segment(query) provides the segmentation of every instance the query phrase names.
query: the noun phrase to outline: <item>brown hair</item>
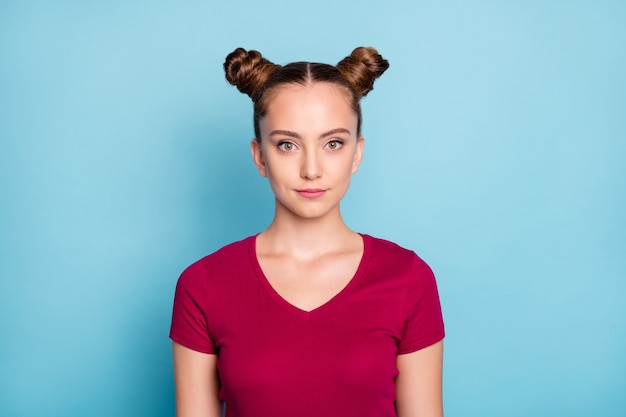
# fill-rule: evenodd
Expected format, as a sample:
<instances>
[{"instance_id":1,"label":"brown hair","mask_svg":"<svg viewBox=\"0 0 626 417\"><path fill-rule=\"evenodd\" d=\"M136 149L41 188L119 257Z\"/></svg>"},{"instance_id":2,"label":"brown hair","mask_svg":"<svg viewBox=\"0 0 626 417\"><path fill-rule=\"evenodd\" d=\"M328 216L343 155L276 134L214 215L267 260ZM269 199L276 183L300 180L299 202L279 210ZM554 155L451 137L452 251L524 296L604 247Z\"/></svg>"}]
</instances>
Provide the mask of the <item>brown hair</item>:
<instances>
[{"instance_id":1,"label":"brown hair","mask_svg":"<svg viewBox=\"0 0 626 417\"><path fill-rule=\"evenodd\" d=\"M388 62L373 47L358 47L347 57L334 66L328 64L307 62L295 62L283 66L272 63L265 58L256 50L247 51L242 48L238 48L228 55L224 64L227 81L238 88L240 92L247 94L252 99L254 106L254 129L257 140L261 140L260 135L259 121L266 114L272 91L284 84L292 84L309 85L315 82L327 82L336 84L343 88L352 107L357 115L357 135L360 134L362 119L360 103L360 99L372 90L375 79L381 76L389 66Z\"/></svg>"}]
</instances>

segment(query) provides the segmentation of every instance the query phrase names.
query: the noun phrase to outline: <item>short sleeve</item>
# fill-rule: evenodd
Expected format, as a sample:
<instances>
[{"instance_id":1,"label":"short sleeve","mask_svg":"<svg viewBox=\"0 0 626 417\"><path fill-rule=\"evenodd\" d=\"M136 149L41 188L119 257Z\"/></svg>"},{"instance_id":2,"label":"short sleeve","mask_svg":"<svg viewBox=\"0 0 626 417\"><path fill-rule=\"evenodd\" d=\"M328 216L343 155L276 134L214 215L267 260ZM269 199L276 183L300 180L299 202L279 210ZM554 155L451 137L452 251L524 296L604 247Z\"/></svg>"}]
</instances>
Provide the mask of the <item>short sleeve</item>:
<instances>
[{"instance_id":1,"label":"short sleeve","mask_svg":"<svg viewBox=\"0 0 626 417\"><path fill-rule=\"evenodd\" d=\"M186 269L181 275L177 283L174 300L170 336L173 341L196 351L204 353L216 353L213 342L210 337L206 313L206 273L201 260Z\"/></svg>"},{"instance_id":2,"label":"short sleeve","mask_svg":"<svg viewBox=\"0 0 626 417\"><path fill-rule=\"evenodd\" d=\"M398 346L398 354L404 354L416 351L429 346L443 339L445 335L440 301L434 274L428 265L415 254L408 280L406 298L404 310L405 321L403 334Z\"/></svg>"}]
</instances>

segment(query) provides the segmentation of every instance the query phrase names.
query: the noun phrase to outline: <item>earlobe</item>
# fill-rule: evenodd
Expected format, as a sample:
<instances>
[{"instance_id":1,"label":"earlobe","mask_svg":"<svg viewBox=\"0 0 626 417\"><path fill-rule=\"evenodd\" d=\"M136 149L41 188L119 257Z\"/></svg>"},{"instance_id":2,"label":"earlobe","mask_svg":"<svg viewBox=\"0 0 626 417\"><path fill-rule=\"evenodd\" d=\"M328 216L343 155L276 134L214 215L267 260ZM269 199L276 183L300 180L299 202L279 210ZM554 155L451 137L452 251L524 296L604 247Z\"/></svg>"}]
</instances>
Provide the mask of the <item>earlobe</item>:
<instances>
[{"instance_id":1,"label":"earlobe","mask_svg":"<svg viewBox=\"0 0 626 417\"><path fill-rule=\"evenodd\" d=\"M357 139L357 144L353 161L352 168L352 174L355 174L358 170L360 164L362 160L363 151L364 145L364 137L360 135Z\"/></svg>"},{"instance_id":2,"label":"earlobe","mask_svg":"<svg viewBox=\"0 0 626 417\"><path fill-rule=\"evenodd\" d=\"M250 148L254 164L262 177L267 177L267 171L265 163L262 152L260 140L255 138L251 140Z\"/></svg>"}]
</instances>

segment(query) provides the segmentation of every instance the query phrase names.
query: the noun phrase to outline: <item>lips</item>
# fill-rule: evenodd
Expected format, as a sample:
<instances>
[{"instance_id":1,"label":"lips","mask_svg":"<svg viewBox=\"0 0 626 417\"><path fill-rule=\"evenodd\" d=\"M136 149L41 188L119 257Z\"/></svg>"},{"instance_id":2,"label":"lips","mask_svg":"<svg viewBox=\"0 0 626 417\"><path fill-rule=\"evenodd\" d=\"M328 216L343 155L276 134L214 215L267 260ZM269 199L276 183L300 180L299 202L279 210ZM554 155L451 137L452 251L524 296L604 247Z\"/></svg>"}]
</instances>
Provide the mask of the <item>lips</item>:
<instances>
[{"instance_id":1,"label":"lips","mask_svg":"<svg viewBox=\"0 0 626 417\"><path fill-rule=\"evenodd\" d=\"M318 198L322 196L327 191L323 189L299 189L295 191L301 196L305 198L312 199Z\"/></svg>"}]
</instances>

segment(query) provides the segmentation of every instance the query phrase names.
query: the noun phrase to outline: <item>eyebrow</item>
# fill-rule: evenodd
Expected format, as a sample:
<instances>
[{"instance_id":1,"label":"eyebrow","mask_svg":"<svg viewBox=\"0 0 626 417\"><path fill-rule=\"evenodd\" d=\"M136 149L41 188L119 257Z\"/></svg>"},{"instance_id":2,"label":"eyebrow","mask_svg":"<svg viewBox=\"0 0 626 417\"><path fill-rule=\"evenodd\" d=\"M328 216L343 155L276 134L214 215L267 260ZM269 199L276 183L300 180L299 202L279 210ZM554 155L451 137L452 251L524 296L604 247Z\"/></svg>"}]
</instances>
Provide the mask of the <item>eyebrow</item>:
<instances>
[{"instance_id":1,"label":"eyebrow","mask_svg":"<svg viewBox=\"0 0 626 417\"><path fill-rule=\"evenodd\" d=\"M282 135L292 137L298 139L302 139L302 136L296 132L285 130L275 130L269 133L270 137L277 135ZM323 133L319 137L319 139L325 138L325 137L337 134L343 133L350 134L349 130L345 128L335 128Z\"/></svg>"}]
</instances>

